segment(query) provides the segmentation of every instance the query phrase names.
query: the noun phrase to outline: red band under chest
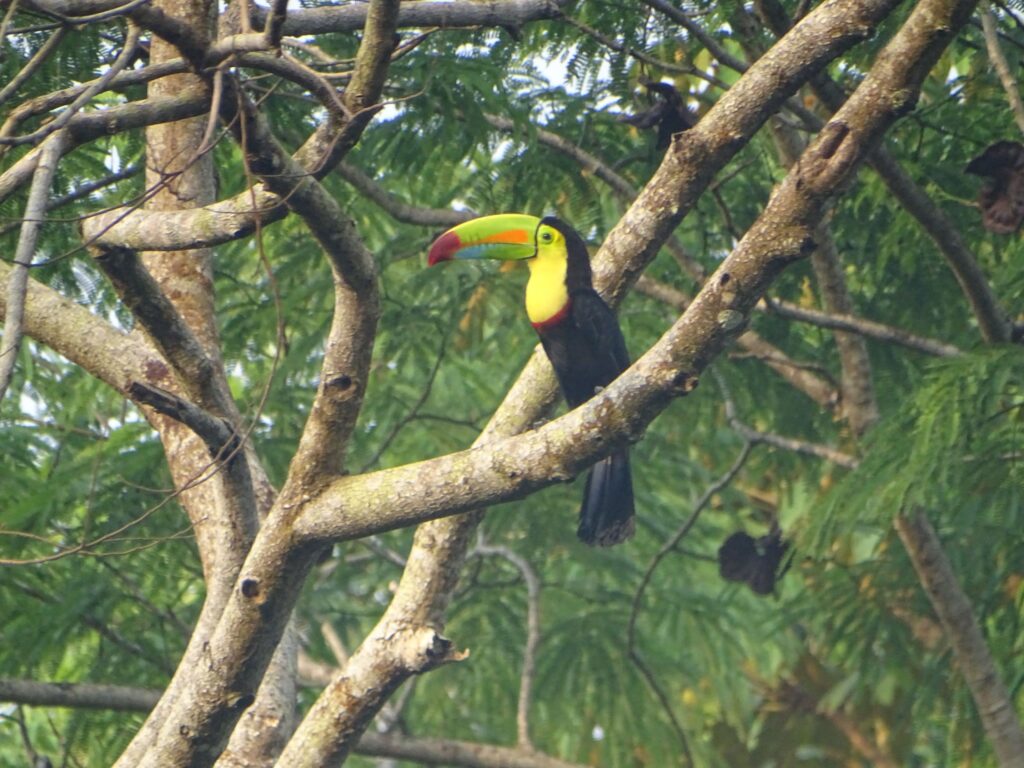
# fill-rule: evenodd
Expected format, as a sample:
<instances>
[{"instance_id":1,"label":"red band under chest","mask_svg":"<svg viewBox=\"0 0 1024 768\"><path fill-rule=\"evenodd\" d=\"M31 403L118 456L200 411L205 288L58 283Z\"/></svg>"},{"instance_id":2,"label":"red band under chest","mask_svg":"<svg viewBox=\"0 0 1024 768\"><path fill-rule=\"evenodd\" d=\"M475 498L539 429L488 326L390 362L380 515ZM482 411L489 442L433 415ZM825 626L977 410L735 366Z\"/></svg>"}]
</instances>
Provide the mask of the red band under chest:
<instances>
[{"instance_id":1,"label":"red band under chest","mask_svg":"<svg viewBox=\"0 0 1024 768\"><path fill-rule=\"evenodd\" d=\"M540 331L559 325L568 318L571 307L571 299L559 311L544 321L531 323L535 330Z\"/></svg>"}]
</instances>

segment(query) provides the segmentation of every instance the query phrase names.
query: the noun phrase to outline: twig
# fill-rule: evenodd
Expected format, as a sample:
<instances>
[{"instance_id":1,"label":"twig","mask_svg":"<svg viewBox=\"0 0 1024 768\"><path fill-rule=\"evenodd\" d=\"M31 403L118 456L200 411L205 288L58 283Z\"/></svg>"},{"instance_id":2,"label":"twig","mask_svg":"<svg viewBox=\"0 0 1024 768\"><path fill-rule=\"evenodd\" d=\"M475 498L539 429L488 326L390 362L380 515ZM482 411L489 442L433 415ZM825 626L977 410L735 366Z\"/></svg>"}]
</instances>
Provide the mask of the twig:
<instances>
[{"instance_id":1,"label":"twig","mask_svg":"<svg viewBox=\"0 0 1024 768\"><path fill-rule=\"evenodd\" d=\"M517 709L517 743L520 748L532 750L533 746L529 734L529 710L533 681L535 676L536 656L540 640L540 596L541 582L536 572L528 561L516 552L505 546L490 545L480 542L469 555L497 556L512 564L520 572L527 588L527 637L524 652Z\"/></svg>"},{"instance_id":2,"label":"twig","mask_svg":"<svg viewBox=\"0 0 1024 768\"><path fill-rule=\"evenodd\" d=\"M8 286L3 336L0 340L0 402L10 384L21 341L28 280L28 272L44 218L47 199L66 136L65 131L59 131L49 137L43 144L30 189L15 255L11 277Z\"/></svg>"},{"instance_id":3,"label":"twig","mask_svg":"<svg viewBox=\"0 0 1024 768\"><path fill-rule=\"evenodd\" d=\"M453 227L472 218L477 214L470 211L460 211L448 209L437 209L411 205L401 200L389 192L360 169L347 161L342 161L338 166L336 172L365 197L373 202L397 221L419 225L443 228Z\"/></svg>"},{"instance_id":4,"label":"twig","mask_svg":"<svg viewBox=\"0 0 1024 768\"><path fill-rule=\"evenodd\" d=\"M423 390L414 405L409 409L408 413L397 422L385 438L381 441L373 455L364 464L360 470L361 474L366 472L376 464L403 428L413 421L417 416L420 409L424 406L430 395L446 351L448 338L447 334L443 339Z\"/></svg>"},{"instance_id":5,"label":"twig","mask_svg":"<svg viewBox=\"0 0 1024 768\"><path fill-rule=\"evenodd\" d=\"M124 46L116 59L105 73L82 91L75 99L57 118L30 134L22 136L7 138L0 137L0 144L20 145L36 143L49 135L66 127L78 111L95 95L105 90L113 79L130 64L134 57L141 33L141 28L130 20Z\"/></svg>"},{"instance_id":6,"label":"twig","mask_svg":"<svg viewBox=\"0 0 1024 768\"><path fill-rule=\"evenodd\" d=\"M955 346L939 340L919 336L903 329L877 322L869 319L847 314L832 314L818 310L801 307L790 302L766 298L764 302L768 310L786 318L827 328L849 331L873 339L895 344L924 353L941 357L953 357L963 355L962 350Z\"/></svg>"},{"instance_id":7,"label":"twig","mask_svg":"<svg viewBox=\"0 0 1024 768\"><path fill-rule=\"evenodd\" d=\"M671 73L689 75L699 77L715 87L724 90L728 88L727 84L721 80L691 65L682 65L663 61L611 39L597 30L567 15L562 19L610 50L630 56L638 61L645 63Z\"/></svg>"},{"instance_id":8,"label":"twig","mask_svg":"<svg viewBox=\"0 0 1024 768\"><path fill-rule=\"evenodd\" d=\"M754 443L747 441L731 467L718 479L710 485L696 502L689 517L661 547L646 569L633 600L627 630L627 651L630 659L639 670L660 701L678 736L688 764L694 764L685 732L674 711L667 695L662 689L654 673L640 655L636 647L636 625L643 597L655 570L663 559L671 552L693 527L704 508L715 494L719 492L730 483L742 468L751 453Z\"/></svg>"},{"instance_id":9,"label":"twig","mask_svg":"<svg viewBox=\"0 0 1024 768\"><path fill-rule=\"evenodd\" d=\"M726 418L733 430L751 444L762 444L822 458L849 469L854 469L860 464L856 457L846 454L828 446L795 439L772 433L753 429L739 419L734 401L731 396L726 380L714 367L710 371L722 393Z\"/></svg>"},{"instance_id":10,"label":"twig","mask_svg":"<svg viewBox=\"0 0 1024 768\"><path fill-rule=\"evenodd\" d=\"M0 89L0 106L4 103L34 74L47 58L60 44L68 29L62 26L54 32L33 56L11 80L7 85Z\"/></svg>"},{"instance_id":11,"label":"twig","mask_svg":"<svg viewBox=\"0 0 1024 768\"><path fill-rule=\"evenodd\" d=\"M650 7L662 13L677 23L685 29L705 47L720 63L741 74L748 69L748 65L728 52L698 24L691 19L685 12L673 6L665 0L642 0Z\"/></svg>"},{"instance_id":12,"label":"twig","mask_svg":"<svg viewBox=\"0 0 1024 768\"><path fill-rule=\"evenodd\" d=\"M1015 119L1019 129L1024 133L1024 103L1021 98L1018 85L999 42L995 19L990 8L986 6L980 12L983 32L990 59L1004 89Z\"/></svg>"}]
</instances>

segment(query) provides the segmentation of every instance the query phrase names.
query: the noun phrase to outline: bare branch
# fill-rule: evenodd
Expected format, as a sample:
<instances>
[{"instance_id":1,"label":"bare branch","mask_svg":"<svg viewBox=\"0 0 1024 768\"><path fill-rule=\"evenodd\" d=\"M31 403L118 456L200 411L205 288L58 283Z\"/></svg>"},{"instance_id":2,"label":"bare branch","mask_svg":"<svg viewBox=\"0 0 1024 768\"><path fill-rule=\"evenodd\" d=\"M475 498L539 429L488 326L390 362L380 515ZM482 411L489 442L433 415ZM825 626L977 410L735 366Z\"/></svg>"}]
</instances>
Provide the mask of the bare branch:
<instances>
[{"instance_id":1,"label":"bare branch","mask_svg":"<svg viewBox=\"0 0 1024 768\"><path fill-rule=\"evenodd\" d=\"M355 750L358 754L411 760L427 765L445 765L466 768L585 768L580 764L564 761L539 752L464 741L396 735L384 735L368 732L361 739ZM62 707L137 712L149 712L160 698L160 690L90 683L44 683L35 681L0 679L0 700L32 706Z\"/></svg>"},{"instance_id":2,"label":"bare branch","mask_svg":"<svg viewBox=\"0 0 1024 768\"><path fill-rule=\"evenodd\" d=\"M527 637L524 651L517 708L517 745L524 750L534 750L529 733L529 709L536 664L536 656L540 641L540 579L530 563L516 552L507 547L479 543L471 554L500 557L513 565L520 573L527 588Z\"/></svg>"},{"instance_id":3,"label":"bare branch","mask_svg":"<svg viewBox=\"0 0 1024 768\"><path fill-rule=\"evenodd\" d=\"M933 526L923 511L915 510L896 516L895 527L909 555L920 580L950 640L959 665L976 704L981 721L998 757L1001 768L1021 768L1024 764L1024 734L1013 703L992 658L967 596L960 586Z\"/></svg>"},{"instance_id":4,"label":"bare branch","mask_svg":"<svg viewBox=\"0 0 1024 768\"><path fill-rule=\"evenodd\" d=\"M206 411L165 390L138 382L132 382L128 388L128 394L135 402L152 407L156 411L172 418L188 427L200 437L208 447L211 457L229 457L240 448L239 437L230 423L223 419L215 417Z\"/></svg>"},{"instance_id":5,"label":"bare branch","mask_svg":"<svg viewBox=\"0 0 1024 768\"><path fill-rule=\"evenodd\" d=\"M48 683L26 680L0 679L0 701L14 702L27 705L111 710L118 711L149 711L158 700L161 693L157 690L125 686L88 683Z\"/></svg>"},{"instance_id":6,"label":"bare branch","mask_svg":"<svg viewBox=\"0 0 1024 768\"><path fill-rule=\"evenodd\" d=\"M67 27L61 27L55 31L26 64L19 71L0 91L0 105L6 102L39 68L60 44L68 29Z\"/></svg>"},{"instance_id":7,"label":"bare branch","mask_svg":"<svg viewBox=\"0 0 1024 768\"><path fill-rule=\"evenodd\" d=\"M856 468L859 464L859 459L828 446L795 439L772 433L753 429L739 419L738 415L725 378L716 369L710 369L723 395L726 417L732 429L751 445L762 444L786 450L822 458L849 469Z\"/></svg>"},{"instance_id":8,"label":"bare branch","mask_svg":"<svg viewBox=\"0 0 1024 768\"><path fill-rule=\"evenodd\" d=\"M370 200L398 221L417 225L448 228L468 220L476 215L472 212L446 209L434 209L417 206L406 203L390 193L353 164L343 160L338 166L337 173L365 197Z\"/></svg>"},{"instance_id":9,"label":"bare branch","mask_svg":"<svg viewBox=\"0 0 1024 768\"><path fill-rule=\"evenodd\" d=\"M53 120L31 134L10 138L0 137L0 144L18 145L35 143L55 132L66 127L83 106L97 94L107 89L112 80L128 66L135 57L141 31L139 27L130 21L123 48L115 60L102 76L88 85L82 91L64 111Z\"/></svg>"},{"instance_id":10,"label":"bare branch","mask_svg":"<svg viewBox=\"0 0 1024 768\"><path fill-rule=\"evenodd\" d=\"M962 355L962 351L957 347L935 339L919 336L908 331L864 318L847 314L834 314L806 308L789 302L765 298L766 310L780 316L822 327L845 330L873 339L898 345L927 354L942 357L952 357Z\"/></svg>"},{"instance_id":11,"label":"bare branch","mask_svg":"<svg viewBox=\"0 0 1024 768\"><path fill-rule=\"evenodd\" d=\"M995 18L987 2L980 12L983 32L990 59L1005 92L1019 130L1024 134L1024 103L1021 98L1019 86L1000 45Z\"/></svg>"},{"instance_id":12,"label":"bare branch","mask_svg":"<svg viewBox=\"0 0 1024 768\"><path fill-rule=\"evenodd\" d=\"M749 68L747 64L729 53L697 23L690 18L685 12L675 7L665 0L643 0L647 5L665 15L683 27L721 63L739 73L745 72Z\"/></svg>"},{"instance_id":13,"label":"bare branch","mask_svg":"<svg viewBox=\"0 0 1024 768\"><path fill-rule=\"evenodd\" d=\"M40 230L45 219L46 206L52 182L66 137L65 131L58 131L46 140L40 149L40 156L34 174L26 206L7 291L4 331L0 343L0 402L4 396L11 381L21 342L29 270Z\"/></svg>"},{"instance_id":14,"label":"bare branch","mask_svg":"<svg viewBox=\"0 0 1024 768\"><path fill-rule=\"evenodd\" d=\"M273 0L271 7L266 15L266 20L264 26L264 34L270 47L275 48L279 47L283 33L284 26L287 15L287 0Z\"/></svg>"},{"instance_id":15,"label":"bare branch","mask_svg":"<svg viewBox=\"0 0 1024 768\"><path fill-rule=\"evenodd\" d=\"M173 367L183 388L205 408L215 408L220 415L230 412L213 382L213 365L190 328L133 251L126 249L105 248L101 250L95 260L110 279L125 305L129 308L154 344Z\"/></svg>"},{"instance_id":16,"label":"bare branch","mask_svg":"<svg viewBox=\"0 0 1024 768\"><path fill-rule=\"evenodd\" d=\"M409 736L385 735L367 732L361 738L355 750L359 754L410 760L423 765L450 766L457 768L586 768L581 764L564 761L540 752L470 742Z\"/></svg>"}]
</instances>

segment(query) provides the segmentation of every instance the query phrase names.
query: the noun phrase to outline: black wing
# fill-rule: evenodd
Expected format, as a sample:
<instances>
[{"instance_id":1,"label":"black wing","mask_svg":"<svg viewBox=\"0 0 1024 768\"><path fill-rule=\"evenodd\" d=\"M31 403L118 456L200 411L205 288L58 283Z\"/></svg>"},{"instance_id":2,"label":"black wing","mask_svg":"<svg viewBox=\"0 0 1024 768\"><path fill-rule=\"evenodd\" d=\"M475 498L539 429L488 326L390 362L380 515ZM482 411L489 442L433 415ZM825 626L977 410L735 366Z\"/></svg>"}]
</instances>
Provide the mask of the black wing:
<instances>
[{"instance_id":1,"label":"black wing","mask_svg":"<svg viewBox=\"0 0 1024 768\"><path fill-rule=\"evenodd\" d=\"M604 387L630 365L629 357L624 338L615 314L593 289L581 289L571 293L572 320L591 349L597 351L596 362L602 373L607 375L607 380L598 383Z\"/></svg>"}]
</instances>

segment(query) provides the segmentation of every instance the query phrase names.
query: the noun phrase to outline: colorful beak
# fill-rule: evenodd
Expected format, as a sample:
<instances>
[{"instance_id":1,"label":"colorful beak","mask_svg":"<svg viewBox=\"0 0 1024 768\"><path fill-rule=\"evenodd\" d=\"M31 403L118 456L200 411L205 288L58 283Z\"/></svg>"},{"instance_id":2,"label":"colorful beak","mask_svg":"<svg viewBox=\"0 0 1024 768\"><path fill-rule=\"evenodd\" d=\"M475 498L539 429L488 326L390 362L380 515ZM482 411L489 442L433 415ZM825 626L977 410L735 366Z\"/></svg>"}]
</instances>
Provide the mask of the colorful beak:
<instances>
[{"instance_id":1,"label":"colorful beak","mask_svg":"<svg viewBox=\"0 0 1024 768\"><path fill-rule=\"evenodd\" d=\"M456 259L478 259L519 260L531 258L536 254L535 234L540 221L538 217L522 214L499 214L474 219L450 229L434 241L429 250L428 265L432 266L440 262Z\"/></svg>"}]
</instances>

